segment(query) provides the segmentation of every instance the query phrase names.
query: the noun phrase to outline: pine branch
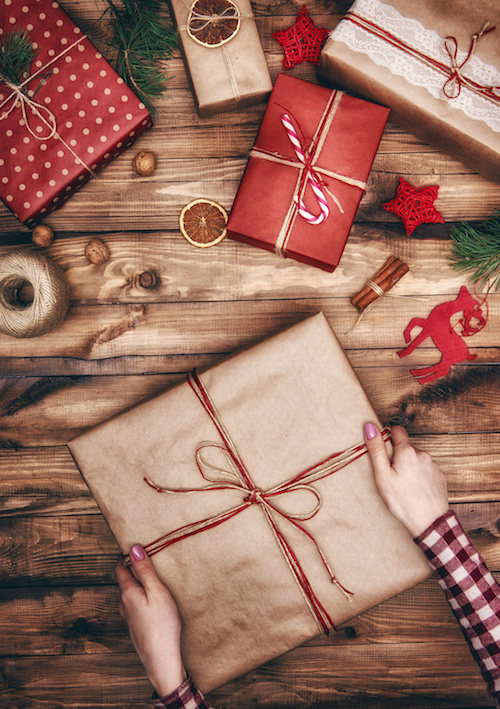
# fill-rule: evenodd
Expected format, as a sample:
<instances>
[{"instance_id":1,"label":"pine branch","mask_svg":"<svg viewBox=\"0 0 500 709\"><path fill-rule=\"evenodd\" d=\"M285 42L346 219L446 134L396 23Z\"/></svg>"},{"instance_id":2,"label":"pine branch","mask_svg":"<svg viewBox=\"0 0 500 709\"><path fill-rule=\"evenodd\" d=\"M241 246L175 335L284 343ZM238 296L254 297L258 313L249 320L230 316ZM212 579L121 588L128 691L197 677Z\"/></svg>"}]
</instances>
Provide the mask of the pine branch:
<instances>
[{"instance_id":1,"label":"pine branch","mask_svg":"<svg viewBox=\"0 0 500 709\"><path fill-rule=\"evenodd\" d=\"M25 31L14 31L3 35L3 41L0 41L0 79L18 87L29 74L31 65L37 53L33 47L28 35Z\"/></svg>"},{"instance_id":2,"label":"pine branch","mask_svg":"<svg viewBox=\"0 0 500 709\"><path fill-rule=\"evenodd\" d=\"M453 226L450 231L450 235L453 241L452 247L451 264L454 269L468 274L470 282L476 283L481 287L490 282L490 288L497 290L500 286L500 215L487 221L476 228L465 222L458 226Z\"/></svg>"},{"instance_id":3,"label":"pine branch","mask_svg":"<svg viewBox=\"0 0 500 709\"><path fill-rule=\"evenodd\" d=\"M117 50L116 66L119 74L151 112L155 112L151 99L165 92L167 80L159 63L163 60L171 57L174 49L178 44L170 20L160 15L165 5L165 0L123 0L123 5L118 5L112 0L108 0L108 25L113 38L108 43L110 48Z\"/></svg>"}]
</instances>

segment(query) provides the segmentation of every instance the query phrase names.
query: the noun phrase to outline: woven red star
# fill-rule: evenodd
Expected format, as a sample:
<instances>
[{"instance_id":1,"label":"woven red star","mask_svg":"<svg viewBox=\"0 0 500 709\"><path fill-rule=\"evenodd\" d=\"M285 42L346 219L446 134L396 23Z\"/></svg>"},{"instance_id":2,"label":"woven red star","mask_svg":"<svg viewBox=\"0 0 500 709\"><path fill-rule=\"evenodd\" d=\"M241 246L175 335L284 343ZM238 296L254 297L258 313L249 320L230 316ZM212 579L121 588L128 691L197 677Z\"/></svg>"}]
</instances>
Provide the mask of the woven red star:
<instances>
[{"instance_id":1,"label":"woven red star","mask_svg":"<svg viewBox=\"0 0 500 709\"><path fill-rule=\"evenodd\" d=\"M317 28L312 21L305 5L301 9L294 25L286 30L278 31L271 34L283 46L285 54L283 65L284 70L289 69L303 61L308 61L317 66L319 63L321 49L329 30L325 28Z\"/></svg>"},{"instance_id":2,"label":"woven red star","mask_svg":"<svg viewBox=\"0 0 500 709\"><path fill-rule=\"evenodd\" d=\"M394 213L402 219L407 235L411 235L417 226L423 223L446 223L441 214L436 210L433 203L437 197L439 188L437 185L428 187L416 188L400 177L400 184L397 189L396 197L381 206L387 211Z\"/></svg>"}]
</instances>

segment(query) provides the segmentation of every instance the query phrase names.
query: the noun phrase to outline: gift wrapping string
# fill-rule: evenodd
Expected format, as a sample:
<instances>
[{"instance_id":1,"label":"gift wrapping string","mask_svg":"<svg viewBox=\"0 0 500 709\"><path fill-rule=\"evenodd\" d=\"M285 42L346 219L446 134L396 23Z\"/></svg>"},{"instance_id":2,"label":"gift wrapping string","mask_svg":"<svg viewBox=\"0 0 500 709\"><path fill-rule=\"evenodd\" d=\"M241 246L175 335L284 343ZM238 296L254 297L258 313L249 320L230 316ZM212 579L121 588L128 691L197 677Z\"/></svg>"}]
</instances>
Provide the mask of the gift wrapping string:
<instances>
[{"instance_id":1,"label":"gift wrapping string","mask_svg":"<svg viewBox=\"0 0 500 709\"><path fill-rule=\"evenodd\" d=\"M284 114L292 126L294 134L304 159L299 158L295 144L291 141L297 159L292 159L256 146L250 152L250 157L265 160L294 168L298 170L293 196L276 240L275 251L278 255L285 258L288 245L294 224L302 204L305 191L310 184L308 176L321 188L323 197L326 190L342 214L343 210L340 203L331 191L327 189L324 183L324 178L330 178L355 187L363 191L366 189L366 182L326 169L316 164L342 98L342 92L332 91L322 114L315 133L308 147L305 142L300 124L295 120L299 130L294 129L288 111ZM284 127L290 140L291 136L283 122Z\"/></svg>"},{"instance_id":2,"label":"gift wrapping string","mask_svg":"<svg viewBox=\"0 0 500 709\"><path fill-rule=\"evenodd\" d=\"M236 103L239 102L241 95L235 70L230 54L227 50L225 45L233 39L239 30L242 19L252 19L254 14L248 14L242 15L239 9L235 4L233 7L228 7L222 12L218 14L209 14L201 12L195 9L196 0L190 6L183 0L184 5L188 11L187 24L178 26L178 31L185 31L192 40L204 47L208 49L220 49L221 51L234 98ZM215 24L224 18L237 19L238 21L237 27L232 35L216 44L212 45L203 42L195 36L200 32L209 26ZM192 19L202 23L194 29L189 25Z\"/></svg>"},{"instance_id":3,"label":"gift wrapping string","mask_svg":"<svg viewBox=\"0 0 500 709\"><path fill-rule=\"evenodd\" d=\"M11 93L0 103L0 110L12 100L12 106L0 115L0 121L6 119L15 109L19 107L22 113L26 128L33 137L40 141L46 141L54 138L60 141L73 156L92 176L96 176L95 172L91 169L62 137L57 133L57 122L53 113L46 107L35 101L24 93L23 89L32 81L41 74L46 72L51 66L74 48L88 38L84 35L63 50L57 55L18 85L5 81L6 85L11 89ZM29 122L27 107L49 128L49 134L45 136L38 135L32 129Z\"/></svg>"},{"instance_id":4,"label":"gift wrapping string","mask_svg":"<svg viewBox=\"0 0 500 709\"><path fill-rule=\"evenodd\" d=\"M319 492L312 483L327 477L350 464L367 453L366 445L362 443L335 454L323 461L301 472L294 477L266 491L256 487L234 444L228 431L209 394L194 370L188 376L188 382L214 424L222 440L222 445L211 442L202 442L196 452L196 461L199 472L207 484L196 488L169 488L161 487L149 477L144 478L145 482L158 493L191 494L213 490L238 490L244 495L242 503L220 513L181 527L144 546L147 553L151 556L182 540L206 530L211 529L238 515L253 504L257 504L263 512L284 557L300 589L311 612L325 634L335 627L328 613L317 597L292 547L280 529L276 518L284 519L303 535L315 548L333 584L350 600L353 594L344 588L336 578L323 552L313 536L300 522L313 518L321 508L322 500ZM299 513L286 512L275 503L275 499L297 491L306 491L314 497L314 504L309 510ZM222 452L227 469L212 465L204 459L205 449L215 449ZM382 432L385 441L389 440L389 430L385 428Z\"/></svg>"},{"instance_id":5,"label":"gift wrapping string","mask_svg":"<svg viewBox=\"0 0 500 709\"><path fill-rule=\"evenodd\" d=\"M462 70L473 54L478 40L483 36L497 29L486 22L480 31L472 36L470 48L465 60L459 66L457 61L458 45L457 40L451 36L445 38L444 47L450 58L450 66L428 55L409 45L400 38L394 35L384 28L379 26L370 20L350 10L342 19L341 22L348 21L386 41L398 49L416 58L427 65L443 73L447 77L443 86L443 92L449 99L458 98L463 85L472 91L494 102L500 102L500 86L484 86L470 78L463 75Z\"/></svg>"}]
</instances>

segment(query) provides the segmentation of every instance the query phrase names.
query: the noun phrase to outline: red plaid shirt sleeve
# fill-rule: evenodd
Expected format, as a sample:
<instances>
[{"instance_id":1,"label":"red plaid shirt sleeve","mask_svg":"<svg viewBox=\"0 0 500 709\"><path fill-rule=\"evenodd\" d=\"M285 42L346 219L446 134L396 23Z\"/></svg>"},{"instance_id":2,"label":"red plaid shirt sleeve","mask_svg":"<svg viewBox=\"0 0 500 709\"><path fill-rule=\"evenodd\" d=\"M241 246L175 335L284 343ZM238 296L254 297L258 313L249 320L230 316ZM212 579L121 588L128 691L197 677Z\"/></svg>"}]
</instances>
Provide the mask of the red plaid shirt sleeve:
<instances>
[{"instance_id":1,"label":"red plaid shirt sleeve","mask_svg":"<svg viewBox=\"0 0 500 709\"><path fill-rule=\"evenodd\" d=\"M182 685L170 694L160 699L155 693L152 700L153 706L157 709L214 709L211 705L207 703L202 693L194 685L189 675Z\"/></svg>"},{"instance_id":2,"label":"red plaid shirt sleeve","mask_svg":"<svg viewBox=\"0 0 500 709\"><path fill-rule=\"evenodd\" d=\"M480 554L475 550L454 513L450 511L440 518L415 540L425 553L431 565L467 640L473 656L480 668L487 685L487 689L500 708L500 587L487 568Z\"/></svg>"}]
</instances>

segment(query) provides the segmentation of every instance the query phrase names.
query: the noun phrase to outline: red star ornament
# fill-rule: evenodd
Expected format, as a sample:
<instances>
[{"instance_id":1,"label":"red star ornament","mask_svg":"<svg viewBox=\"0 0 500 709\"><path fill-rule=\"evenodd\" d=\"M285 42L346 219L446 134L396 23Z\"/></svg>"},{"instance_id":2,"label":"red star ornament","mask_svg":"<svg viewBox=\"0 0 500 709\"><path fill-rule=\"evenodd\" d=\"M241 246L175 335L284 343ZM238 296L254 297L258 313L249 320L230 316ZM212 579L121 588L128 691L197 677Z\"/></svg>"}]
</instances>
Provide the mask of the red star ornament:
<instances>
[{"instance_id":1,"label":"red star ornament","mask_svg":"<svg viewBox=\"0 0 500 709\"><path fill-rule=\"evenodd\" d=\"M396 197L382 205L386 211L394 213L402 219L406 232L408 236L412 234L416 227L423 223L446 223L441 214L436 210L433 203L437 197L439 188L437 185L427 187L415 188L400 176L400 184L397 189Z\"/></svg>"},{"instance_id":2,"label":"red star ornament","mask_svg":"<svg viewBox=\"0 0 500 709\"><path fill-rule=\"evenodd\" d=\"M308 61L317 66L319 63L321 49L329 30L325 28L317 28L312 21L305 5L301 9L296 20L295 24L286 30L278 31L271 34L283 46L285 54L283 64L283 68L287 70L304 61Z\"/></svg>"}]
</instances>

